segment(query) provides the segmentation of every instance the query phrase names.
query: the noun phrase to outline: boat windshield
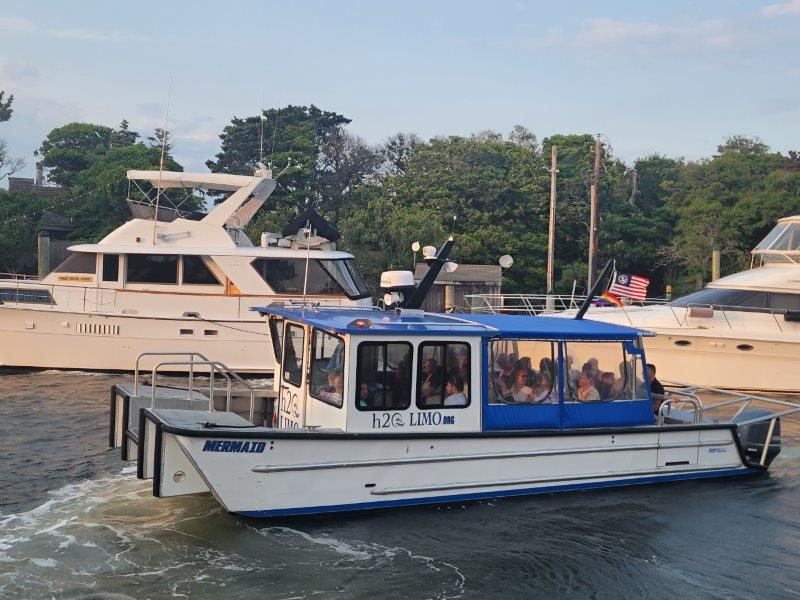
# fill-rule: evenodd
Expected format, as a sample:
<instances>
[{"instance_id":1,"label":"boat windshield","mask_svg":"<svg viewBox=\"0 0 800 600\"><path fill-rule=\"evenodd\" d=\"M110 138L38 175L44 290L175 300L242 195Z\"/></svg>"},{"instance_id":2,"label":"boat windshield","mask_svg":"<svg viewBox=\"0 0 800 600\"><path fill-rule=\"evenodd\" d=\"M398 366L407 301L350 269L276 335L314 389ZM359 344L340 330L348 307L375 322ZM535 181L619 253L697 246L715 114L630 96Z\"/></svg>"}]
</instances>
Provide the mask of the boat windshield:
<instances>
[{"instance_id":1,"label":"boat windshield","mask_svg":"<svg viewBox=\"0 0 800 600\"><path fill-rule=\"evenodd\" d=\"M760 259L761 264L768 263L794 263L798 262L798 253L800 253L800 223L780 223L753 249L753 254Z\"/></svg>"},{"instance_id":2,"label":"boat windshield","mask_svg":"<svg viewBox=\"0 0 800 600\"><path fill-rule=\"evenodd\" d=\"M767 293L762 291L730 289L728 288L706 288L700 291L675 299L669 303L673 306L678 306L682 307L691 306L719 306L732 307L763 308L767 308Z\"/></svg>"},{"instance_id":3,"label":"boat windshield","mask_svg":"<svg viewBox=\"0 0 800 600\"><path fill-rule=\"evenodd\" d=\"M253 261L253 267L265 281L276 293L299 294L306 293L310 295L332 295L345 294L351 299L370 297L370 293L356 269L352 259L312 260L308 261L308 272L306 277L306 258L260 258Z\"/></svg>"}]
</instances>

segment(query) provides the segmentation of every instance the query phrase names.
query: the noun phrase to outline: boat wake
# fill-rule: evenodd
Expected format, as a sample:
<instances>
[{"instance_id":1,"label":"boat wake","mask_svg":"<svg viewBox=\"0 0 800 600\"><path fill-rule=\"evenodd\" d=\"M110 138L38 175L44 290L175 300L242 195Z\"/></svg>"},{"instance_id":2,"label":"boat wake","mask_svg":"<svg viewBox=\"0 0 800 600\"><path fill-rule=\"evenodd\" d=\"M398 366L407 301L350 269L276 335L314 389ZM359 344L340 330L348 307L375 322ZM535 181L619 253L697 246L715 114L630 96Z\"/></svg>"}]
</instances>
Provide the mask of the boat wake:
<instances>
[{"instance_id":1,"label":"boat wake","mask_svg":"<svg viewBox=\"0 0 800 600\"><path fill-rule=\"evenodd\" d=\"M382 573L385 593L408 591L410 581L420 582L416 596L442 600L462 597L466 580L456 566L403 548L355 540L344 540L329 533L319 534L311 523L308 531L292 527L258 527L254 522L227 515L210 496L160 500L152 498L150 483L138 480L131 466L117 474L68 485L49 493L49 500L32 510L0 516L0 597L7 599L39 597L74 598L89 594L125 594L135 597L228 597L233 589L237 598L308 598L321 595L327 598L365 597L375 592L376 579L358 576L367 573Z\"/></svg>"}]
</instances>

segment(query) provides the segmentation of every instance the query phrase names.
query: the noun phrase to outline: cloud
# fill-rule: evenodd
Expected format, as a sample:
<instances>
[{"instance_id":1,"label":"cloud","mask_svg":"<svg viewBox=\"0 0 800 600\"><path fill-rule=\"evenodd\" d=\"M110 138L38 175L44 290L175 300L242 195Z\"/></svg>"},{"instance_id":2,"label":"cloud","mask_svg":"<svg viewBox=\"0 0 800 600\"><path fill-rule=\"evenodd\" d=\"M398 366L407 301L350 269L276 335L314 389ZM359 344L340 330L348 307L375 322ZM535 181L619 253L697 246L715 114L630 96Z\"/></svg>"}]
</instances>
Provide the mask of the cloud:
<instances>
[{"instance_id":1,"label":"cloud","mask_svg":"<svg viewBox=\"0 0 800 600\"><path fill-rule=\"evenodd\" d=\"M21 59L11 58L0 56L0 82L7 84L14 84L26 80L30 81L39 79L40 74L37 68L27 61Z\"/></svg>"},{"instance_id":2,"label":"cloud","mask_svg":"<svg viewBox=\"0 0 800 600\"><path fill-rule=\"evenodd\" d=\"M140 35L116 31L102 31L78 28L53 27L26 19L11 17L0 17L0 36L12 36L21 37L33 35L64 39L105 43L118 42L143 41L147 39Z\"/></svg>"},{"instance_id":3,"label":"cloud","mask_svg":"<svg viewBox=\"0 0 800 600\"><path fill-rule=\"evenodd\" d=\"M688 41L700 41L704 46L721 47L729 45L735 39L728 24L721 20L709 20L687 25L665 25L656 23L629 21L606 18L594 18L585 21L582 27L575 33L566 34L561 31L552 32L547 38L547 45L568 45L582 47L608 47L632 43L647 44L665 44Z\"/></svg>"},{"instance_id":4,"label":"cloud","mask_svg":"<svg viewBox=\"0 0 800 600\"><path fill-rule=\"evenodd\" d=\"M772 4L763 7L760 12L763 16L770 17L777 17L787 15L800 14L800 0L789 0L788 2Z\"/></svg>"}]
</instances>

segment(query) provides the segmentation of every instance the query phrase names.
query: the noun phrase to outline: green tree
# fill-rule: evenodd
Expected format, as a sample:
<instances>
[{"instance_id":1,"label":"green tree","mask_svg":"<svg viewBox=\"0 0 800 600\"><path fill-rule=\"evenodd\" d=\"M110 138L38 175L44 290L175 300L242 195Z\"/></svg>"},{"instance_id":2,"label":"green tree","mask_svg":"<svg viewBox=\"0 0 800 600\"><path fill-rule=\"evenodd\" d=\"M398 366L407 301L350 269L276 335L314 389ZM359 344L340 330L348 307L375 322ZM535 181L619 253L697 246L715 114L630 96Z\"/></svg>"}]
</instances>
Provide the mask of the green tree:
<instances>
[{"instance_id":1,"label":"green tree","mask_svg":"<svg viewBox=\"0 0 800 600\"><path fill-rule=\"evenodd\" d=\"M114 130L109 127L95 124L73 122L51 131L43 142L36 154L40 156L44 167L48 169L48 179L65 188L74 185L78 174L92 165L112 147L112 140L114 136Z\"/></svg>"},{"instance_id":2,"label":"green tree","mask_svg":"<svg viewBox=\"0 0 800 600\"><path fill-rule=\"evenodd\" d=\"M5 101L4 99L5 91L0 90L0 122L5 122L9 120L13 111L11 107L14 99L14 95L10 95Z\"/></svg>"},{"instance_id":3,"label":"green tree","mask_svg":"<svg viewBox=\"0 0 800 600\"><path fill-rule=\"evenodd\" d=\"M221 151L215 156L216 160L210 160L205 163L212 172L239 174L252 174L263 152L264 162L272 164L279 186L268 201L270 206L296 205L316 196L319 192L320 158L324 144L344 125L351 121L336 112L324 111L314 106L289 106L263 110L261 115L243 118L234 117L220 135Z\"/></svg>"},{"instance_id":4,"label":"green tree","mask_svg":"<svg viewBox=\"0 0 800 600\"><path fill-rule=\"evenodd\" d=\"M25 163L21 157L13 157L9 156L5 140L0 139L0 181L22 169ZM9 120L13 111L11 107L14 99L14 95L10 95L6 100L3 100L5 92L0 89L0 123L4 122Z\"/></svg>"},{"instance_id":5,"label":"green tree","mask_svg":"<svg viewBox=\"0 0 800 600\"><path fill-rule=\"evenodd\" d=\"M117 129L115 130L111 139L111 145L115 148L123 147L135 144L140 136L138 133L129 129L129 122L125 119L123 119Z\"/></svg>"}]
</instances>

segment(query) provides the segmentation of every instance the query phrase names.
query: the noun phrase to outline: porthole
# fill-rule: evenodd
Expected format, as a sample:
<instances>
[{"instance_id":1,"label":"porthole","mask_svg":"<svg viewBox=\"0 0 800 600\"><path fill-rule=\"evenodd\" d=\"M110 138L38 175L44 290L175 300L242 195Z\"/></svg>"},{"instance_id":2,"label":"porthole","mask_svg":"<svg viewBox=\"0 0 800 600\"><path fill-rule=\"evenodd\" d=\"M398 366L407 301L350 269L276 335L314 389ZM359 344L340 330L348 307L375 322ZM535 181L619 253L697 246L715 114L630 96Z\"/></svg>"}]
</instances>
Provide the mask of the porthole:
<instances>
[{"instance_id":1,"label":"porthole","mask_svg":"<svg viewBox=\"0 0 800 600\"><path fill-rule=\"evenodd\" d=\"M737 344L737 349L741 351L750 351L754 349L753 345L747 344L739 344L738 346Z\"/></svg>"},{"instance_id":2,"label":"porthole","mask_svg":"<svg viewBox=\"0 0 800 600\"><path fill-rule=\"evenodd\" d=\"M674 342L676 346L683 347L688 347L692 345L692 342L688 340L677 340Z\"/></svg>"}]
</instances>

